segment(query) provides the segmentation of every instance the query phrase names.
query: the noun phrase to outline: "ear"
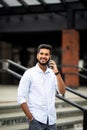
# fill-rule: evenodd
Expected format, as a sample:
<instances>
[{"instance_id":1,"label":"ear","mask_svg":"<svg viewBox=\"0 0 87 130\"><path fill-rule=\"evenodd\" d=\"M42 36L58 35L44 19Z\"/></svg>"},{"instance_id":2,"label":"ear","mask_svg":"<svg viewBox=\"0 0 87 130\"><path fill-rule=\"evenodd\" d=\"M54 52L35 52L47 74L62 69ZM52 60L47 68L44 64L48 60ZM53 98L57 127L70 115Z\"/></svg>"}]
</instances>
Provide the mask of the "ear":
<instances>
[{"instance_id":1,"label":"ear","mask_svg":"<svg viewBox=\"0 0 87 130\"><path fill-rule=\"evenodd\" d=\"M38 54L37 52L36 57L38 60Z\"/></svg>"}]
</instances>

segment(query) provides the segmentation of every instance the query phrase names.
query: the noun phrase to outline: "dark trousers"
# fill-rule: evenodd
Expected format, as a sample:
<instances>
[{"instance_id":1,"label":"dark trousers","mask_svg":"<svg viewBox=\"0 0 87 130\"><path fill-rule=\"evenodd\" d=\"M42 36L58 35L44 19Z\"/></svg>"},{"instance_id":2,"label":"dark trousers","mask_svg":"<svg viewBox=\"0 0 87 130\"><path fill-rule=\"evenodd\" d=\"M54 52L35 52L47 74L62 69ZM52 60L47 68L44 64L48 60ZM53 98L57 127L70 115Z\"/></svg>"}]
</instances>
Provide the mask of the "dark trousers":
<instances>
[{"instance_id":1,"label":"dark trousers","mask_svg":"<svg viewBox=\"0 0 87 130\"><path fill-rule=\"evenodd\" d=\"M32 120L29 124L29 130L57 130L56 124L50 125L49 126L49 121L47 119L47 124L44 124L34 119L33 118L33 122Z\"/></svg>"}]
</instances>

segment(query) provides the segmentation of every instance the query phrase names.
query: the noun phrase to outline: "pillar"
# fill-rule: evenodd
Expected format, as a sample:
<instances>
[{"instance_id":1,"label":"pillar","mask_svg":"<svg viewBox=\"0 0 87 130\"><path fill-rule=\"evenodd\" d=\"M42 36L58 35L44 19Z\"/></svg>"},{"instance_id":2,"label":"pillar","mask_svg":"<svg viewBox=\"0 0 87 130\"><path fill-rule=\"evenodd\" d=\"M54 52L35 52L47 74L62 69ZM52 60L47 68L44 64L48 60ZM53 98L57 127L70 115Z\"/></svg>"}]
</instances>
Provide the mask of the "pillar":
<instances>
[{"instance_id":1,"label":"pillar","mask_svg":"<svg viewBox=\"0 0 87 130\"><path fill-rule=\"evenodd\" d=\"M78 66L79 58L79 32L73 29L67 30L69 29L66 29L62 31L62 65L68 65L68 67L63 67L62 69L62 73L64 73L64 78L66 86L73 87L73 88L77 88L79 85L79 76L75 74L70 74L73 73L78 73L78 68L70 67L71 66Z\"/></svg>"}]
</instances>

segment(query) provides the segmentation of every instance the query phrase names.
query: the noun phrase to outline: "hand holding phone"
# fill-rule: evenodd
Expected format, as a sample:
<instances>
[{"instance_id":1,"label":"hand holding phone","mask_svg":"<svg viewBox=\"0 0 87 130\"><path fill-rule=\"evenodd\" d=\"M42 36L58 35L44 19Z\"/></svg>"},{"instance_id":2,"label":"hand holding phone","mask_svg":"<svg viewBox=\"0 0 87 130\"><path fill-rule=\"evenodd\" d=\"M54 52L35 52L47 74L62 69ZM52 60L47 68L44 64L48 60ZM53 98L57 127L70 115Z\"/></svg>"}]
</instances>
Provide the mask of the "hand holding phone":
<instances>
[{"instance_id":1,"label":"hand holding phone","mask_svg":"<svg viewBox=\"0 0 87 130\"><path fill-rule=\"evenodd\" d=\"M52 61L54 60L49 60L49 68L53 69L53 62Z\"/></svg>"},{"instance_id":2,"label":"hand holding phone","mask_svg":"<svg viewBox=\"0 0 87 130\"><path fill-rule=\"evenodd\" d=\"M57 67L56 62L53 60L49 60L49 66L53 71L55 74L59 72L58 68Z\"/></svg>"}]
</instances>

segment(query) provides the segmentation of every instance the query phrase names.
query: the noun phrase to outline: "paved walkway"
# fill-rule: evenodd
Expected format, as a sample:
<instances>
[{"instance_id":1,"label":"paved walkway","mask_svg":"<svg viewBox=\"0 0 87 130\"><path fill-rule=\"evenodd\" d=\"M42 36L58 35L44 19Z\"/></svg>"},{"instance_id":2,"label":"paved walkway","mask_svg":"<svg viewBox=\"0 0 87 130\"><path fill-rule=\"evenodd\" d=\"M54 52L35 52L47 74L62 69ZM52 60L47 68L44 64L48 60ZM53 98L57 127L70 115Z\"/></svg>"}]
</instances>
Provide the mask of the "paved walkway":
<instances>
[{"instance_id":1,"label":"paved walkway","mask_svg":"<svg viewBox=\"0 0 87 130\"><path fill-rule=\"evenodd\" d=\"M17 97L17 86L13 85L0 85L0 105L5 103L6 104L13 103L11 104L16 103L17 103L17 99L16 101ZM74 90L76 91L86 96L87 96L87 87L80 87L77 89ZM79 97L67 91L66 92L65 97L70 99L71 97L71 99L75 98L75 99Z\"/></svg>"},{"instance_id":2,"label":"paved walkway","mask_svg":"<svg viewBox=\"0 0 87 130\"><path fill-rule=\"evenodd\" d=\"M13 85L0 85L0 106L3 105L16 104L17 104L17 86Z\"/></svg>"}]
</instances>

